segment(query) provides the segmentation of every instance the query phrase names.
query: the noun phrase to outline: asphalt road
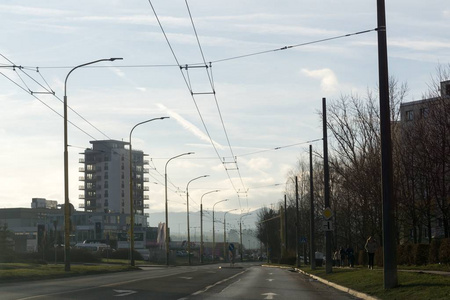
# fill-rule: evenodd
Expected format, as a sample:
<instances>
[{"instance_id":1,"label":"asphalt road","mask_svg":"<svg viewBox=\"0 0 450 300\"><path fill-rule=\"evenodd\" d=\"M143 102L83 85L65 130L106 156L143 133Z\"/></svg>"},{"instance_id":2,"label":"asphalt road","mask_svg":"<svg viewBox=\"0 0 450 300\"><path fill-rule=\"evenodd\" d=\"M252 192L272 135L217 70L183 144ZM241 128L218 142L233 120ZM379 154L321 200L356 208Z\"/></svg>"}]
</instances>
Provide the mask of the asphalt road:
<instances>
[{"instance_id":1,"label":"asphalt road","mask_svg":"<svg viewBox=\"0 0 450 300\"><path fill-rule=\"evenodd\" d=\"M292 271L288 269L272 268L249 264L238 264L234 267L217 265L182 267L151 267L145 268L141 271L48 280L4 284L0 284L0 299L80 299L84 300L97 299L162 299L166 300L201 299L214 299L218 300L227 299L328 299L339 300L356 298L315 281L304 275Z\"/></svg>"}]
</instances>

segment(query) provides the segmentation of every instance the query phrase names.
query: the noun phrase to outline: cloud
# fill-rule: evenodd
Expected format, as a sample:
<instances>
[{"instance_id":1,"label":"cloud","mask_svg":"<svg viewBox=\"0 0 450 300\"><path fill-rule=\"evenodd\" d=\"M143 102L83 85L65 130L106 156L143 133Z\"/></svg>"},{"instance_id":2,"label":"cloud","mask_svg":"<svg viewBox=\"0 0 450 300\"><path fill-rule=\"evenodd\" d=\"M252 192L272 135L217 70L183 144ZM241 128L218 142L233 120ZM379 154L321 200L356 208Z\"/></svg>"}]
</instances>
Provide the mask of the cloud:
<instances>
[{"instance_id":1,"label":"cloud","mask_svg":"<svg viewBox=\"0 0 450 300\"><path fill-rule=\"evenodd\" d=\"M253 158L248 161L247 165L252 169L257 170L270 169L272 166L272 164L269 159L260 157L258 158Z\"/></svg>"},{"instance_id":2,"label":"cloud","mask_svg":"<svg viewBox=\"0 0 450 300\"><path fill-rule=\"evenodd\" d=\"M327 68L323 68L325 69L314 70L302 69L302 73L309 77L322 80L321 81L321 87L323 91L329 92L333 92L337 90L338 86L338 82L337 78L332 70Z\"/></svg>"},{"instance_id":3,"label":"cloud","mask_svg":"<svg viewBox=\"0 0 450 300\"><path fill-rule=\"evenodd\" d=\"M167 113L170 117L174 119L181 125L186 129L196 136L202 140L207 142L210 143L212 142L215 146L216 147L223 150L223 146L216 142L212 140L197 127L182 117L177 113L172 111L167 108L162 104L156 104L159 108Z\"/></svg>"}]
</instances>

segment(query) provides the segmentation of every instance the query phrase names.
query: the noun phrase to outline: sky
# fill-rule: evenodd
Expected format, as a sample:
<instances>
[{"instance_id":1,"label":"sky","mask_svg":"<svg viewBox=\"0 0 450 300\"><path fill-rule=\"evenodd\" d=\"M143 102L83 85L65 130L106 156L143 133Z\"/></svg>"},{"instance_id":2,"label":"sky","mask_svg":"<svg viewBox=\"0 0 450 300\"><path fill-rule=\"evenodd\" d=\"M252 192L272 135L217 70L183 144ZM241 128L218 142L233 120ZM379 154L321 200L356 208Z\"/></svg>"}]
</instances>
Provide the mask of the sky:
<instances>
[{"instance_id":1,"label":"sky","mask_svg":"<svg viewBox=\"0 0 450 300\"><path fill-rule=\"evenodd\" d=\"M309 143L320 153L322 147L321 100L324 96L329 101L351 93L364 95L368 89L376 89L378 80L376 1L339 0L228 1L182 0L127 1L79 0L13 1L7 0L0 3L0 167L0 208L30 207L32 197L64 202L63 151L63 110L64 82L69 71L75 66L100 59L116 57L124 60L103 62L77 69L68 78L66 87L69 109L69 198L76 208L80 203L80 153L91 146L90 141L111 139L128 141L131 129L138 123L152 118L171 117L142 124L133 131L132 146L149 155L149 215L164 212L164 175L166 163L169 182L169 212L186 212L186 187L189 182L190 212L198 212L202 195L213 190L221 190L202 197L204 209L211 210L218 201L229 199L215 206L216 211L243 214L264 207L272 207L281 200L300 159L307 159ZM417 1L396 0L386 2L389 74L409 86L408 101L421 99L438 64L448 64L450 60L450 5L447 0ZM196 152L168 162L171 158L186 152ZM154 224L161 221L150 218Z\"/></svg>"}]
</instances>

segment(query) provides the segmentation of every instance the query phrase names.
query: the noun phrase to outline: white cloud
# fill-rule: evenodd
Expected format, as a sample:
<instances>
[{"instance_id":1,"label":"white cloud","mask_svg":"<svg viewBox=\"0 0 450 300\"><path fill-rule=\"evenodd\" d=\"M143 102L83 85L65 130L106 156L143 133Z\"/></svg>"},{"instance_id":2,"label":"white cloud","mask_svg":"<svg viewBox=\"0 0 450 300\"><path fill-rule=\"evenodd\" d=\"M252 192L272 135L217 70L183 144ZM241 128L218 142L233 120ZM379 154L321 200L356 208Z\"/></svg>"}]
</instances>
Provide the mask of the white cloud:
<instances>
[{"instance_id":1,"label":"white cloud","mask_svg":"<svg viewBox=\"0 0 450 300\"><path fill-rule=\"evenodd\" d=\"M251 169L258 170L266 170L271 168L272 166L272 164L270 160L266 158L260 157L256 158L253 158L248 161L247 164Z\"/></svg>"},{"instance_id":2,"label":"white cloud","mask_svg":"<svg viewBox=\"0 0 450 300\"><path fill-rule=\"evenodd\" d=\"M329 92L333 92L337 90L338 86L338 81L336 76L332 70L327 68L323 68L325 69L314 70L302 69L302 73L309 77L317 79L320 79L321 83L321 87L323 91Z\"/></svg>"}]
</instances>

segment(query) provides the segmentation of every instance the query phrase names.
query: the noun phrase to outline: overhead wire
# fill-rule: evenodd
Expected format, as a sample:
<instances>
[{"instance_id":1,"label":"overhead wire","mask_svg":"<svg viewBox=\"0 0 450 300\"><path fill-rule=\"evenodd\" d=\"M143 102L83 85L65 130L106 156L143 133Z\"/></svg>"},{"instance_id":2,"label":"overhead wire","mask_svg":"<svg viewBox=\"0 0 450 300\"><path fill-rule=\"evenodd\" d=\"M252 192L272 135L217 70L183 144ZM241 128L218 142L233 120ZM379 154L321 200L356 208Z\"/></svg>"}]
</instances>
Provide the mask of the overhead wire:
<instances>
[{"instance_id":1,"label":"overhead wire","mask_svg":"<svg viewBox=\"0 0 450 300\"><path fill-rule=\"evenodd\" d=\"M215 101L218 112L224 133L230 150L231 156L234 160L234 162L236 165L239 177L241 181L241 183L245 191L245 186L242 179L237 163L229 138L224 122L223 118L218 101L214 86L214 83L212 75L212 66L210 63L209 67L211 70L211 72L208 72L208 67L201 44L199 38L193 19L189 5L187 0L185 0L186 5L189 15L193 29L197 42L203 61L204 65L205 64L209 80Z\"/></svg>"},{"instance_id":2,"label":"overhead wire","mask_svg":"<svg viewBox=\"0 0 450 300\"><path fill-rule=\"evenodd\" d=\"M216 146L210 134L205 122L201 113L198 105L186 76L182 71L183 67L180 63L170 42L164 29L157 13L153 5L151 0L148 0L149 3L161 30L172 54L174 58L180 69L180 72L190 93L198 114L202 123L206 133L215 152L219 159L221 158ZM235 191L237 190L232 181L230 174L227 171L227 175Z\"/></svg>"}]
</instances>

